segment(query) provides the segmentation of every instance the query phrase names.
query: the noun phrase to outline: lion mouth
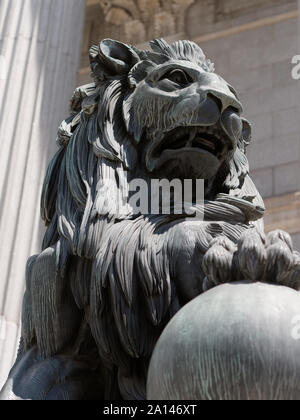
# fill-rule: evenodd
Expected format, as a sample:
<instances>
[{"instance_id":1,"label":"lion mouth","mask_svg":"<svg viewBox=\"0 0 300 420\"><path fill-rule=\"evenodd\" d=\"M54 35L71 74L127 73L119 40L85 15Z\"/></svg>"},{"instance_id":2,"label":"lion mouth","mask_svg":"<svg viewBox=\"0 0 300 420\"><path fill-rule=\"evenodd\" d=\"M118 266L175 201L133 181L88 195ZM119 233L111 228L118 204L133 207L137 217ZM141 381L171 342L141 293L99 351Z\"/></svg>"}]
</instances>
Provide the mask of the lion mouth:
<instances>
[{"instance_id":1,"label":"lion mouth","mask_svg":"<svg viewBox=\"0 0 300 420\"><path fill-rule=\"evenodd\" d=\"M160 143L154 149L152 153L152 158L158 158L165 152L177 151L179 153L183 151L200 151L206 153L210 153L220 160L222 159L229 148L229 141L219 127L215 125L216 126L179 127L168 132Z\"/></svg>"}]
</instances>

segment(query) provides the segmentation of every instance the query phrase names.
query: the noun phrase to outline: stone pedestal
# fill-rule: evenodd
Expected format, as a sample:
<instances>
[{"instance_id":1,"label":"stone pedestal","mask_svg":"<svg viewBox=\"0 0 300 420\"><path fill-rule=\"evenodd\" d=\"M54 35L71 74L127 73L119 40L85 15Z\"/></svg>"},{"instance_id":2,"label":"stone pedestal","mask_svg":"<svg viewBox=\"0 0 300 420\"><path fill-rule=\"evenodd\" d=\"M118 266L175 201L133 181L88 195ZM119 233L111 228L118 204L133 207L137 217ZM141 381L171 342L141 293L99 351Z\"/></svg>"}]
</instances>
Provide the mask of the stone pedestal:
<instances>
[{"instance_id":1,"label":"stone pedestal","mask_svg":"<svg viewBox=\"0 0 300 420\"><path fill-rule=\"evenodd\" d=\"M0 165L0 265L0 389L13 362L18 342L20 313L25 284L25 268L27 258L32 254L39 252L43 230L39 212L39 204L41 188L47 164L56 147L55 142L57 128L61 120L68 115L68 102L76 85L85 13L85 0L0 0L0 134L1 142Z\"/></svg>"}]
</instances>

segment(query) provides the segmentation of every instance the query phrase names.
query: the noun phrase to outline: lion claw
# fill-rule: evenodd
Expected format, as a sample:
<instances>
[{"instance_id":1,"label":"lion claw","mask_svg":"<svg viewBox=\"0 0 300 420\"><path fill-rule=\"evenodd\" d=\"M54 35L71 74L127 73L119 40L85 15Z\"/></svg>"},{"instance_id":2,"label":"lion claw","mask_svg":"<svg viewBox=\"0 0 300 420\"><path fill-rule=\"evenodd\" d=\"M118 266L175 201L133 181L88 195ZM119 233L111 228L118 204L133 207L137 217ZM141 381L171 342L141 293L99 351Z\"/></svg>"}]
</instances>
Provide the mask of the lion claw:
<instances>
[{"instance_id":1,"label":"lion claw","mask_svg":"<svg viewBox=\"0 0 300 420\"><path fill-rule=\"evenodd\" d=\"M236 245L228 239L224 237L220 237L215 239L211 242L210 247L204 256L202 268L206 277L205 276L203 287L204 291L223 283L246 280L254 282L257 281L274 283L300 290L300 253L293 251L292 240L289 234L280 230L270 232L267 236L255 229L249 229L242 234Z\"/></svg>"}]
</instances>

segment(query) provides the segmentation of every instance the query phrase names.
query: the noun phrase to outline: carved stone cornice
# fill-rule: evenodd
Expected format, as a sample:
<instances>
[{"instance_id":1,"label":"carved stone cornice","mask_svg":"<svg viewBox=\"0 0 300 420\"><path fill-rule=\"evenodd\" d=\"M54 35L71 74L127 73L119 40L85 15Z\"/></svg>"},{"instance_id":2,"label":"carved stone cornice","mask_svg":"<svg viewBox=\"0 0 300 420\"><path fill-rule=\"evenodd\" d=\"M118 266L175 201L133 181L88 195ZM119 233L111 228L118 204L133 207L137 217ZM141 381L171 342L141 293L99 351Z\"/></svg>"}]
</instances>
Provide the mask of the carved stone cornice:
<instances>
[{"instance_id":1,"label":"carved stone cornice","mask_svg":"<svg viewBox=\"0 0 300 420\"><path fill-rule=\"evenodd\" d=\"M174 35L174 34L184 32L185 22L185 15L189 6L193 4L195 0L104 0L99 0L99 3L104 13L105 22L116 28L115 31L119 36L123 42L139 44L153 38Z\"/></svg>"}]
</instances>

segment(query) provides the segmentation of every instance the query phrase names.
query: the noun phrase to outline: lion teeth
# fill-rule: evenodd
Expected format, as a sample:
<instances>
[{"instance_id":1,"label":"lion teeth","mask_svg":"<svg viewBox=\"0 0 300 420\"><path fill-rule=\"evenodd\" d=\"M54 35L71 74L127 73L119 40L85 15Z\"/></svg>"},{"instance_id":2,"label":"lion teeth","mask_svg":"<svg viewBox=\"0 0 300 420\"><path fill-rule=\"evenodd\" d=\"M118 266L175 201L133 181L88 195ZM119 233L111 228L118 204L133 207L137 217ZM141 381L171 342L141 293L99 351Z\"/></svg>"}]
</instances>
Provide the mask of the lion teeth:
<instances>
[{"instance_id":1,"label":"lion teeth","mask_svg":"<svg viewBox=\"0 0 300 420\"><path fill-rule=\"evenodd\" d=\"M156 148L154 153L158 157L164 150L180 150L186 148L197 148L205 150L219 157L221 157L227 142L220 128L216 125L209 126L189 126L179 127L165 134L164 138Z\"/></svg>"}]
</instances>

